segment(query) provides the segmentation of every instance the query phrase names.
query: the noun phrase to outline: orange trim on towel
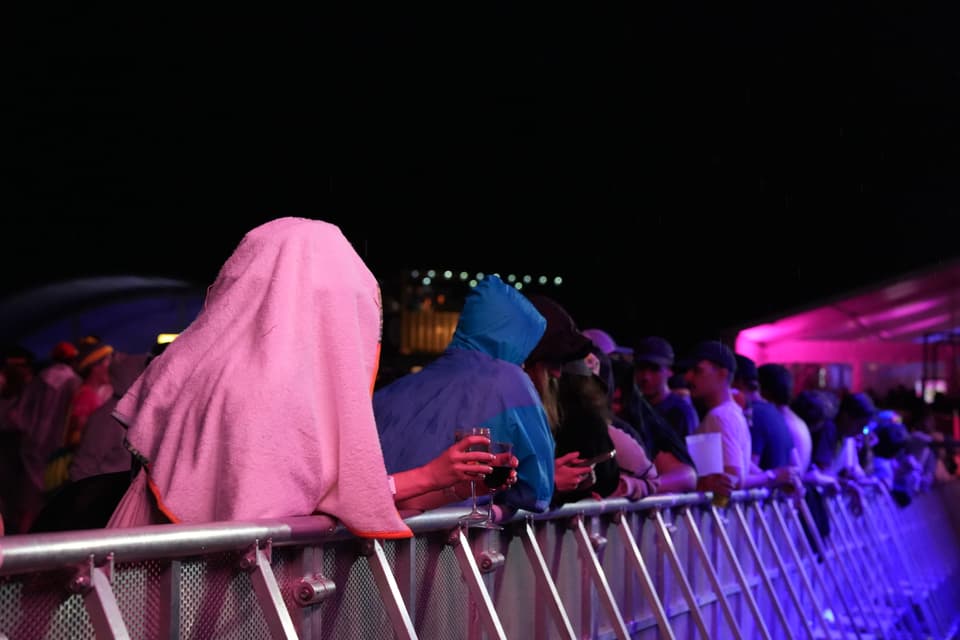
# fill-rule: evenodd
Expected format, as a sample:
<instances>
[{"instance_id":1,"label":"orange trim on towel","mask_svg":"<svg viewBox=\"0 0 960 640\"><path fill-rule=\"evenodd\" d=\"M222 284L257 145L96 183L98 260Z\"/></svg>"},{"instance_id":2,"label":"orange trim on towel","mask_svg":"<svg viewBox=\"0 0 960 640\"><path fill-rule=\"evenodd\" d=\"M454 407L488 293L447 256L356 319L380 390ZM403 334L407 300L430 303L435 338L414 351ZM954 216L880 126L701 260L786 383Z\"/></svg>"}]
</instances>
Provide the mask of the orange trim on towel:
<instances>
[{"instance_id":1,"label":"orange trim on towel","mask_svg":"<svg viewBox=\"0 0 960 640\"><path fill-rule=\"evenodd\" d=\"M413 537L412 531L408 529L404 532L372 532L358 531L347 528L354 535L358 537L367 538L390 539L404 539Z\"/></svg>"},{"instance_id":2,"label":"orange trim on towel","mask_svg":"<svg viewBox=\"0 0 960 640\"><path fill-rule=\"evenodd\" d=\"M157 507L173 524L180 524L183 522L169 510L163 502L160 491L148 473L147 478L148 486L152 493L156 501Z\"/></svg>"},{"instance_id":3,"label":"orange trim on towel","mask_svg":"<svg viewBox=\"0 0 960 640\"><path fill-rule=\"evenodd\" d=\"M373 372L372 379L370 385L370 391L371 397L373 396L377 378L379 368L382 344L378 342L377 347L375 360L375 364Z\"/></svg>"}]
</instances>

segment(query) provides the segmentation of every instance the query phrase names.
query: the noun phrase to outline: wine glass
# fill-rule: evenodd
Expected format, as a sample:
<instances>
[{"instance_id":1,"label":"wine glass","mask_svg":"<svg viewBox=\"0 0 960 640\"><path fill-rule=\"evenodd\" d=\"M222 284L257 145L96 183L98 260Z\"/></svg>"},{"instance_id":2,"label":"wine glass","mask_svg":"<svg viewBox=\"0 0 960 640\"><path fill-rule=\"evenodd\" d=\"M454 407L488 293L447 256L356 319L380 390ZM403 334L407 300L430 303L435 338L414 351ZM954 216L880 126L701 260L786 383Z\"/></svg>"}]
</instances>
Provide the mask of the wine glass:
<instances>
[{"instance_id":1,"label":"wine glass","mask_svg":"<svg viewBox=\"0 0 960 640\"><path fill-rule=\"evenodd\" d=\"M504 485L513 469L510 463L513 456L512 451L512 443L506 442L491 442L490 452L496 457L491 464L493 471L484 477L484 483L490 498L487 507L487 515L485 520L478 525L486 528L501 529L493 520L493 496L498 489Z\"/></svg>"},{"instance_id":2,"label":"wine glass","mask_svg":"<svg viewBox=\"0 0 960 640\"><path fill-rule=\"evenodd\" d=\"M472 511L459 519L460 524L468 526L472 524L478 524L487 520L487 515L480 511L478 507L475 479L470 479ZM469 436L484 436L489 440L491 433L489 428L481 427L471 427L467 428L459 428L455 430L454 434L455 442ZM470 451L489 451L489 444L480 443L472 445L466 450Z\"/></svg>"}]
</instances>

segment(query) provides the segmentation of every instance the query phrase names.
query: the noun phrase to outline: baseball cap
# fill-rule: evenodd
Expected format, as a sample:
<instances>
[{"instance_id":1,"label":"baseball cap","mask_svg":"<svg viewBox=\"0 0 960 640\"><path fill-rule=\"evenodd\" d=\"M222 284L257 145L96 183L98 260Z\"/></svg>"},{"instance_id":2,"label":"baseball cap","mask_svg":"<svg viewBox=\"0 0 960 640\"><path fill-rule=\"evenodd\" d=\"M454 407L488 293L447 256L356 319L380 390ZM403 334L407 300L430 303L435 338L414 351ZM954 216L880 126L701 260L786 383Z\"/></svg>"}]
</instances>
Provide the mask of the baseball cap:
<instances>
[{"instance_id":1,"label":"baseball cap","mask_svg":"<svg viewBox=\"0 0 960 640\"><path fill-rule=\"evenodd\" d=\"M609 333L597 328L584 329L582 333L586 336L600 349L607 355L614 353L625 354L629 355L633 353L633 348L619 346Z\"/></svg>"},{"instance_id":2,"label":"baseball cap","mask_svg":"<svg viewBox=\"0 0 960 640\"><path fill-rule=\"evenodd\" d=\"M536 309L546 320L546 329L541 339L527 358L527 362L534 362L543 361L561 364L586 357L590 352L593 345L592 341L578 329L572 317L559 303L544 295L530 295L529 299Z\"/></svg>"},{"instance_id":3,"label":"baseball cap","mask_svg":"<svg viewBox=\"0 0 960 640\"><path fill-rule=\"evenodd\" d=\"M718 341L710 340L712 341L703 341L696 346L684 361L691 367L702 361L708 361L719 367L724 368L735 374L737 370L737 363L733 352L729 347Z\"/></svg>"},{"instance_id":4,"label":"baseball cap","mask_svg":"<svg viewBox=\"0 0 960 640\"><path fill-rule=\"evenodd\" d=\"M668 341L658 336L650 336L642 339L637 343L634 349L634 362L648 362L667 367L673 366L675 358L674 350Z\"/></svg>"},{"instance_id":5,"label":"baseball cap","mask_svg":"<svg viewBox=\"0 0 960 640\"><path fill-rule=\"evenodd\" d=\"M746 382L758 382L758 370L755 361L747 357L740 354L735 354L736 372L735 378Z\"/></svg>"}]
</instances>

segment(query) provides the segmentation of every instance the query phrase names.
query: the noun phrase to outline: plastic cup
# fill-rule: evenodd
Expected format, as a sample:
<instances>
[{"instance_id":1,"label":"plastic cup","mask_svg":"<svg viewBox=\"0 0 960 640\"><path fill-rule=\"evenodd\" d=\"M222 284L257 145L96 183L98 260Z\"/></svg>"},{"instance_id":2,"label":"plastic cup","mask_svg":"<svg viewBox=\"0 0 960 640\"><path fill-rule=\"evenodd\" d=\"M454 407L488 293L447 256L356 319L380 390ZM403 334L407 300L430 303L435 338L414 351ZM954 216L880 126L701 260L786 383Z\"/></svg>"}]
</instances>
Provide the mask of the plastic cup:
<instances>
[{"instance_id":1,"label":"plastic cup","mask_svg":"<svg viewBox=\"0 0 960 640\"><path fill-rule=\"evenodd\" d=\"M720 433L704 433L685 436L688 450L695 465L698 475L704 476L713 474L724 473L721 437Z\"/></svg>"}]
</instances>

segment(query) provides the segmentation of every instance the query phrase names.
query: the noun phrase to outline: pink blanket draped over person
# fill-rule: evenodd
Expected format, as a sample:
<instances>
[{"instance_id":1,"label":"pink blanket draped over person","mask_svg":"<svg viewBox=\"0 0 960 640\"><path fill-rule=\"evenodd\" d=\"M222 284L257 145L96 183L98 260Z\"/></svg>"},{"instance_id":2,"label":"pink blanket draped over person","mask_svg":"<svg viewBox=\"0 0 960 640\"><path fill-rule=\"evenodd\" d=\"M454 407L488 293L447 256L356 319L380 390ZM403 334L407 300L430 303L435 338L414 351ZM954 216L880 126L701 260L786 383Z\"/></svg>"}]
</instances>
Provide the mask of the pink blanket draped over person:
<instances>
[{"instance_id":1,"label":"pink blanket draped over person","mask_svg":"<svg viewBox=\"0 0 960 640\"><path fill-rule=\"evenodd\" d=\"M119 402L114 416L128 426L128 446L148 462L115 511L109 526L132 526L157 522L157 510L172 522L193 523L325 513L339 519L355 536L398 539L412 535L394 506L375 425L371 394L379 362L381 303L377 281L336 225L300 218L280 218L249 231L221 269L196 320L146 370Z\"/></svg>"}]
</instances>

